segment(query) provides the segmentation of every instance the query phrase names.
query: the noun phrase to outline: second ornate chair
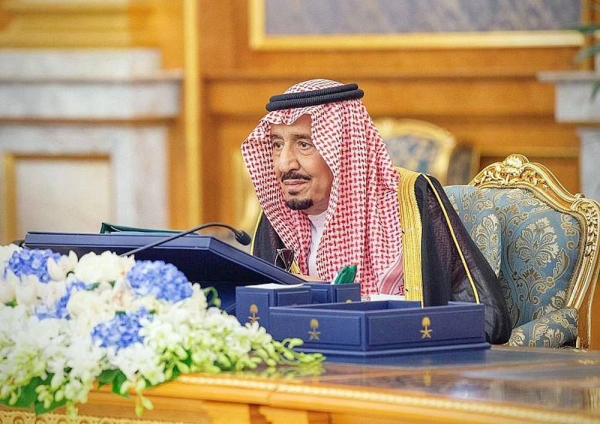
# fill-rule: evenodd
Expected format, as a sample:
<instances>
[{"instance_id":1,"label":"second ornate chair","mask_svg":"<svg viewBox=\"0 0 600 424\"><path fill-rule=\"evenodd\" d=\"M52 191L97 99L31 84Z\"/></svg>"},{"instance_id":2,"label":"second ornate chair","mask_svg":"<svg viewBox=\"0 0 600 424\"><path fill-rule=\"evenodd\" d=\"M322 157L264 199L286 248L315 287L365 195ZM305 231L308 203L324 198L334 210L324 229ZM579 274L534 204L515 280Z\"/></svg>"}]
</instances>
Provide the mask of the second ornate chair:
<instances>
[{"instance_id":1,"label":"second ornate chair","mask_svg":"<svg viewBox=\"0 0 600 424\"><path fill-rule=\"evenodd\" d=\"M571 345L587 348L591 337L592 299L600 268L600 205L596 201L584 198L581 194L571 195L547 168L540 164L530 162L523 155L511 155L502 162L492 164L483 169L469 185L449 186L446 191L452 203L472 236L498 275L509 311L513 327L508 345L544 347L556 347Z\"/></svg>"},{"instance_id":2,"label":"second ornate chair","mask_svg":"<svg viewBox=\"0 0 600 424\"><path fill-rule=\"evenodd\" d=\"M453 134L435 124L419 120L383 118L374 122L386 145L394 166L400 167L433 175L443 184L466 184L474 175L479 165L479 157L475 149L466 145L458 144Z\"/></svg>"}]
</instances>

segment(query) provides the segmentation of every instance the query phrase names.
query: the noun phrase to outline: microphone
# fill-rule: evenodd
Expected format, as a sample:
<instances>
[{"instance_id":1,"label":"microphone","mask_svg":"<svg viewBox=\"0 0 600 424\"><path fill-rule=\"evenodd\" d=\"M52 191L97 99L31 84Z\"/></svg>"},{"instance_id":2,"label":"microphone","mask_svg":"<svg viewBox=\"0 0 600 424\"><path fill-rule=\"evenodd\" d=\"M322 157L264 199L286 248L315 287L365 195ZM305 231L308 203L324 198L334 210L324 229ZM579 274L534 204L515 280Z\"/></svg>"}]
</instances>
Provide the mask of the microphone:
<instances>
[{"instance_id":1,"label":"microphone","mask_svg":"<svg viewBox=\"0 0 600 424\"><path fill-rule=\"evenodd\" d=\"M126 252L119 256L128 256L163 244L200 230L214 226L226 228L233 232L236 241L245 246L250 244L251 238L245 231L237 229L227 224L216 222L210 222L192 228L183 232L177 233L171 236Z\"/></svg>"}]
</instances>

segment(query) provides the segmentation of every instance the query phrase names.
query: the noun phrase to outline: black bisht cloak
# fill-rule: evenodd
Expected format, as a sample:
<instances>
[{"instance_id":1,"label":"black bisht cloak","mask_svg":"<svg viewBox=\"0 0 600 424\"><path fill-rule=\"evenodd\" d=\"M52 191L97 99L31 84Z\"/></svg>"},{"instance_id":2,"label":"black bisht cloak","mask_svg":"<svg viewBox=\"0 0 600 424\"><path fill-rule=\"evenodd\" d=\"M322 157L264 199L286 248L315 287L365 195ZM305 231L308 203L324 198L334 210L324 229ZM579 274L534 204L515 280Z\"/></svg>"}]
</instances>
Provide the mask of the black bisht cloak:
<instances>
[{"instance_id":1,"label":"black bisht cloak","mask_svg":"<svg viewBox=\"0 0 600 424\"><path fill-rule=\"evenodd\" d=\"M421 223L421 253L422 301L424 306L446 305L449 300L455 301L476 302L476 297L464 264L467 266L477 291L480 303L485 304L485 331L488 342L495 344L502 344L508 341L511 331L510 319L497 277L481 252L469 235L460 218L452 206L441 185L436 179L430 176L419 175L414 182L414 193ZM284 269L286 265L277 260L277 251L285 246L263 213L257 225L253 241L253 254ZM404 202L410 199L401 199L401 209ZM458 246L454 241L451 233L454 233ZM405 248L404 255L411 254Z\"/></svg>"}]
</instances>

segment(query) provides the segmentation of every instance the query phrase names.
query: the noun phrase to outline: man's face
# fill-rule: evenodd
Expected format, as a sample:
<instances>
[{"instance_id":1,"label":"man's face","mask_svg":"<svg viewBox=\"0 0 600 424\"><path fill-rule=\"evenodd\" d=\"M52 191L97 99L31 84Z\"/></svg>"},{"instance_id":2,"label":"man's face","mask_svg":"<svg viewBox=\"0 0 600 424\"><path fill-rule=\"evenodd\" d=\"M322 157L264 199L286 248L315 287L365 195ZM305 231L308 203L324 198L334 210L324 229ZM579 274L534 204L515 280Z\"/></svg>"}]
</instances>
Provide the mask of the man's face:
<instances>
[{"instance_id":1,"label":"man's face","mask_svg":"<svg viewBox=\"0 0 600 424\"><path fill-rule=\"evenodd\" d=\"M309 115L303 115L291 125L271 124L271 136L274 167L276 175L280 183L286 203L291 209L303 211L308 214L319 214L327 210L333 179L332 173L312 142L311 133L311 119Z\"/></svg>"}]
</instances>

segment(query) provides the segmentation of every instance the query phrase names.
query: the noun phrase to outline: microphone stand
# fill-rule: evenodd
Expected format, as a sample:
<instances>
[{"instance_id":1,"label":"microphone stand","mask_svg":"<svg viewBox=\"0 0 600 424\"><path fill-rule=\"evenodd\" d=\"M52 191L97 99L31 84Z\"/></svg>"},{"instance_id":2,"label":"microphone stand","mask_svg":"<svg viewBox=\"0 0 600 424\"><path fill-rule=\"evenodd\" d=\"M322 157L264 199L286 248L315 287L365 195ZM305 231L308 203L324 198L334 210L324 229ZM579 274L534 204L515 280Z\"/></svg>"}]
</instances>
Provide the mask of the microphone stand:
<instances>
[{"instance_id":1,"label":"microphone stand","mask_svg":"<svg viewBox=\"0 0 600 424\"><path fill-rule=\"evenodd\" d=\"M250 236L245 231L236 229L229 225L216 222L210 222L198 226L185 231L157 241L137 248L124 253L118 256L129 256L140 252L163 244L208 227L216 226L226 228L233 232L237 241L242 245L246 245L250 244L251 240Z\"/></svg>"}]
</instances>

